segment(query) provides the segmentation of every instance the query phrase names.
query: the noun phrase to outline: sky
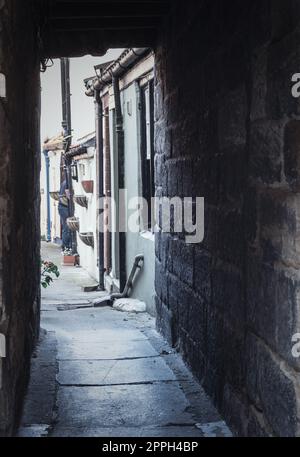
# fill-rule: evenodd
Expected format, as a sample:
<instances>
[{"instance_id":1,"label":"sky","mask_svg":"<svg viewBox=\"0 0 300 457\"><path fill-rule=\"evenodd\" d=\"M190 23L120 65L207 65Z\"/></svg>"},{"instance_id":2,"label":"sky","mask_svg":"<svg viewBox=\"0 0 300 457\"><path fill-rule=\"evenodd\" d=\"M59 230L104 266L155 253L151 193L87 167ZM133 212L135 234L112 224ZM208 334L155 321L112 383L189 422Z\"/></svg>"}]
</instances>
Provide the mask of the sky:
<instances>
[{"instance_id":1,"label":"sky","mask_svg":"<svg viewBox=\"0 0 300 457\"><path fill-rule=\"evenodd\" d=\"M121 53L123 49L114 49L108 51L106 55L101 57L96 57L88 56L70 59L71 106L72 112L73 144L79 138L95 130L94 104L92 98L85 95L84 79L95 74L94 65L116 59ZM47 69L46 72L41 74L42 98L41 137L42 143L46 137L50 138L59 134L62 130L61 124L62 120L61 95L60 70L60 62L58 58L54 62L53 67Z\"/></svg>"}]
</instances>

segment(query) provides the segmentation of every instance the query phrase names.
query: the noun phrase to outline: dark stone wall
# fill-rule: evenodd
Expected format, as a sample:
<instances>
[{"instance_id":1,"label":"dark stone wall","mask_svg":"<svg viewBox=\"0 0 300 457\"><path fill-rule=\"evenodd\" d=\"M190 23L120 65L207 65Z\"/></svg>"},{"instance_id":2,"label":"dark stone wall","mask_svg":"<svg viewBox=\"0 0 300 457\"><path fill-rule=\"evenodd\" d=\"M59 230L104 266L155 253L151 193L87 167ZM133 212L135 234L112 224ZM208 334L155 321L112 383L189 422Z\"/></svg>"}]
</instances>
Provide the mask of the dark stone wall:
<instances>
[{"instance_id":1,"label":"dark stone wall","mask_svg":"<svg viewBox=\"0 0 300 457\"><path fill-rule=\"evenodd\" d=\"M160 45L156 51L156 187L158 195L205 196L205 239L200 245L188 245L179 237L159 232L156 237L156 282L158 327L180 351L235 431L242 435L269 435L292 436L299 435L300 377L300 362L291 355L292 335L300 331L299 306L299 193L300 115L299 100L291 97L291 75L300 71L300 3L295 0L276 0L216 1L198 1L178 2L160 37Z\"/></svg>"},{"instance_id":2,"label":"dark stone wall","mask_svg":"<svg viewBox=\"0 0 300 457\"><path fill-rule=\"evenodd\" d=\"M0 0L0 71L6 78L6 95L0 98L0 280L0 333L6 335L7 357L0 359L0 435L10 435L13 431L21 404L23 391L27 381L31 351L38 331L40 290L39 283L39 246L39 180L40 158L39 132L40 98L39 63L36 47L37 43L34 24L35 16L31 7L31 2L21 2L17 0Z\"/></svg>"}]
</instances>

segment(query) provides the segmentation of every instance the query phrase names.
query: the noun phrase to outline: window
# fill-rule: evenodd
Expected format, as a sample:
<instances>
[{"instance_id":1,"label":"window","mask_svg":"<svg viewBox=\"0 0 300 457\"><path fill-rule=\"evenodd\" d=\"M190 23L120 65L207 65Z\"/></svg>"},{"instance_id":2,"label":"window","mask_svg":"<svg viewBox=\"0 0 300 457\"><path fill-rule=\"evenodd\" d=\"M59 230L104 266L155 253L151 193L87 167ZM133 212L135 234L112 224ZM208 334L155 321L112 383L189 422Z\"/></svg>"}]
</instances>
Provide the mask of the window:
<instances>
[{"instance_id":1,"label":"window","mask_svg":"<svg viewBox=\"0 0 300 457\"><path fill-rule=\"evenodd\" d=\"M154 92L153 79L141 88L141 155L142 179L142 195L148 204L148 227L144 227L144 229L151 229L152 225L151 216L151 198L154 197L155 192L154 179Z\"/></svg>"}]
</instances>

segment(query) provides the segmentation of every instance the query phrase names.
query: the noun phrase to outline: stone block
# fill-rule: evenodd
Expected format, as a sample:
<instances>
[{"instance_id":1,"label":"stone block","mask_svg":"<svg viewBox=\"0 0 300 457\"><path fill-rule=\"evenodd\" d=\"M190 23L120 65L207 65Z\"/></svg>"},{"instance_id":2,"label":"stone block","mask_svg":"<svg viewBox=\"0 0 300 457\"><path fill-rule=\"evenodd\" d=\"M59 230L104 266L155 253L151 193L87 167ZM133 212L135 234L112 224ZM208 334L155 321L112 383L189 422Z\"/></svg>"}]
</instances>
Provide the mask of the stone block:
<instances>
[{"instance_id":1,"label":"stone block","mask_svg":"<svg viewBox=\"0 0 300 457\"><path fill-rule=\"evenodd\" d=\"M270 347L295 368L299 367L299 359L292 358L292 336L299 331L299 327L300 323L298 301L299 300L297 291L299 286L299 281L288 272L278 271L272 267L267 265L259 265L259 259L253 258L248 263L247 300L247 319L250 326L255 332L259 336L270 345Z\"/></svg>"},{"instance_id":2,"label":"stone block","mask_svg":"<svg viewBox=\"0 0 300 457\"><path fill-rule=\"evenodd\" d=\"M193 285L194 259L194 246L186 244L185 242L178 239L177 240L173 238L170 242L170 252L172 260L172 270L175 275L182 281L188 285L192 287Z\"/></svg>"},{"instance_id":3,"label":"stone block","mask_svg":"<svg viewBox=\"0 0 300 457\"><path fill-rule=\"evenodd\" d=\"M159 332L165 337L169 344L173 346L176 342L177 338L177 331L175 334L176 327L174 327L174 319L172 311L168 309L168 307L156 296L155 298L157 315L156 326Z\"/></svg>"},{"instance_id":4,"label":"stone block","mask_svg":"<svg viewBox=\"0 0 300 457\"><path fill-rule=\"evenodd\" d=\"M193 296L189 304L189 325L187 329L188 335L193 342L198 345L203 355L206 353L207 335L206 331L207 325L207 315L208 305L203 298Z\"/></svg>"},{"instance_id":5,"label":"stone block","mask_svg":"<svg viewBox=\"0 0 300 457\"><path fill-rule=\"evenodd\" d=\"M249 407L247 402L247 398L242 394L237 392L231 385L227 383L224 388L222 403L221 408L222 413L227 417L232 428L233 432L238 432L239 437L243 437L247 436L247 427L249 411Z\"/></svg>"},{"instance_id":6,"label":"stone block","mask_svg":"<svg viewBox=\"0 0 300 457\"><path fill-rule=\"evenodd\" d=\"M247 351L253 354L247 372L247 385L250 387L249 392L259 400L260 409L273 430L275 435L283 437L295 436L298 424L296 400L296 388L295 381L292 380L290 373L285 370L284 365L279 362L266 345L255 337L251 337L247 343L253 347Z\"/></svg>"},{"instance_id":7,"label":"stone block","mask_svg":"<svg viewBox=\"0 0 300 457\"><path fill-rule=\"evenodd\" d=\"M296 120L292 120L285 125L284 140L284 168L286 179L290 185L293 190L298 191L300 190L300 174L299 170L300 166L300 121Z\"/></svg>"},{"instance_id":8,"label":"stone block","mask_svg":"<svg viewBox=\"0 0 300 457\"><path fill-rule=\"evenodd\" d=\"M216 195L217 194L216 189L218 189L218 194L219 198L218 203L222 205L229 205L238 207L242 206L247 183L247 164L245 158L245 146L236 146L229 149L230 150L225 150L216 157L215 165L214 169L217 177L217 181L214 187Z\"/></svg>"},{"instance_id":9,"label":"stone block","mask_svg":"<svg viewBox=\"0 0 300 457\"><path fill-rule=\"evenodd\" d=\"M170 158L172 154L172 129L168 128L165 121L161 119L161 121L155 123L155 136L154 149L156 154L161 154L165 156L166 158Z\"/></svg>"},{"instance_id":10,"label":"stone block","mask_svg":"<svg viewBox=\"0 0 300 457\"><path fill-rule=\"evenodd\" d=\"M249 149L250 157L249 174L253 177L267 184L271 184L281 181L281 177L283 156L283 142L284 123L277 121L257 121L251 124Z\"/></svg>"},{"instance_id":11,"label":"stone block","mask_svg":"<svg viewBox=\"0 0 300 457\"><path fill-rule=\"evenodd\" d=\"M163 269L163 267L161 263L158 259L156 259L155 264L155 290L157 295L160 299L166 303L168 302L168 296L167 279L168 275L167 271Z\"/></svg>"},{"instance_id":12,"label":"stone block","mask_svg":"<svg viewBox=\"0 0 300 457\"><path fill-rule=\"evenodd\" d=\"M293 98L291 93L292 83L291 78L293 74L299 71L300 63L300 51L297 45L300 37L299 26L279 40L274 41L268 48L268 77L267 108L267 116L271 119L282 119L286 116L290 117L294 115L299 115L300 111L300 98Z\"/></svg>"},{"instance_id":13,"label":"stone block","mask_svg":"<svg viewBox=\"0 0 300 457\"><path fill-rule=\"evenodd\" d=\"M215 228L216 232L217 255L223 260L231 263L236 266L241 266L245 255L245 244L244 223L243 216L238 209L227 210L219 209L217 224Z\"/></svg>"},{"instance_id":14,"label":"stone block","mask_svg":"<svg viewBox=\"0 0 300 457\"><path fill-rule=\"evenodd\" d=\"M227 93L225 97L220 100L218 120L219 146L221 150L229 147L246 144L246 127L247 105L246 87L242 84L241 86L232 91Z\"/></svg>"},{"instance_id":15,"label":"stone block","mask_svg":"<svg viewBox=\"0 0 300 457\"><path fill-rule=\"evenodd\" d=\"M174 197L181 196L182 192L182 188L181 177L182 174L181 169L181 162L176 160L176 161L171 160L167 163L168 189L168 197L170 198Z\"/></svg>"},{"instance_id":16,"label":"stone block","mask_svg":"<svg viewBox=\"0 0 300 457\"><path fill-rule=\"evenodd\" d=\"M250 117L251 121L253 121L266 118L267 77L267 69L268 55L267 51L268 47L265 45L260 47L253 52L251 63L252 65L252 81L253 79L252 88L251 110Z\"/></svg>"},{"instance_id":17,"label":"stone block","mask_svg":"<svg viewBox=\"0 0 300 457\"><path fill-rule=\"evenodd\" d=\"M194 287L197 293L205 299L205 301L209 303L211 298L212 293L211 276L212 260L210 255L204 250L199 247L196 247L195 252L194 278Z\"/></svg>"}]
</instances>

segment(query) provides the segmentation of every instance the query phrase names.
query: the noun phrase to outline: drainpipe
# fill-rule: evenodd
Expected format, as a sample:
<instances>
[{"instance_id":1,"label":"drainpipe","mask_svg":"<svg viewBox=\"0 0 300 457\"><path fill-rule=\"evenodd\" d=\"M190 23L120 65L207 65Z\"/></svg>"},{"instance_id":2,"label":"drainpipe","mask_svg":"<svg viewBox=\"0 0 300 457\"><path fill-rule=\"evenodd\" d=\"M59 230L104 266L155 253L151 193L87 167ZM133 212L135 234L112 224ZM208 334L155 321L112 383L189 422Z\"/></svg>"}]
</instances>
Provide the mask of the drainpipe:
<instances>
[{"instance_id":1,"label":"drainpipe","mask_svg":"<svg viewBox=\"0 0 300 457\"><path fill-rule=\"evenodd\" d=\"M100 92L96 89L94 98L95 106L96 137L96 152L98 163L98 194L99 202L102 201L101 208L104 208L104 191L103 168L103 108L102 101L100 96ZM103 221L104 213L100 214L100 207L99 210L99 231L98 235L99 251L99 260L98 264L99 272L99 290L104 291L104 275L105 271L104 264L104 231L103 229L104 225L100 226Z\"/></svg>"},{"instance_id":2,"label":"drainpipe","mask_svg":"<svg viewBox=\"0 0 300 457\"><path fill-rule=\"evenodd\" d=\"M51 220L50 199L50 160L49 155L47 149L42 152L44 153L46 170L46 189L47 209L47 230L46 241L49 242L51 241Z\"/></svg>"},{"instance_id":3,"label":"drainpipe","mask_svg":"<svg viewBox=\"0 0 300 457\"><path fill-rule=\"evenodd\" d=\"M90 97L95 97L95 92L100 91L108 84L113 83L114 92L116 117L116 138L118 159L119 189L124 189L124 142L123 119L121 107L119 80L123 73L144 55L146 55L150 50L150 48L132 48L124 51L119 58L103 71L103 73L94 80L90 86L87 82L85 94ZM120 263L120 290L126 287L126 236L124 232L119 231L120 249L119 247Z\"/></svg>"},{"instance_id":4,"label":"drainpipe","mask_svg":"<svg viewBox=\"0 0 300 457\"><path fill-rule=\"evenodd\" d=\"M125 159L124 152L124 141L123 118L121 106L121 102L119 82L119 77L114 75L112 80L113 86L115 103L116 123L116 142L118 162L118 175L119 189L124 189L125 182L124 179L124 163ZM126 284L126 236L125 231L119 229L120 251L119 249L120 267L120 291L124 288ZM122 215L125 216L124 212L126 208L123 208ZM122 216L121 218L121 225L122 223Z\"/></svg>"},{"instance_id":5,"label":"drainpipe","mask_svg":"<svg viewBox=\"0 0 300 457\"><path fill-rule=\"evenodd\" d=\"M112 83L112 76L120 77L124 72L144 55L146 55L150 50L150 48L131 48L125 50L118 59L117 59L109 66L104 70L100 77L97 78L93 83L93 87L87 88L86 93L87 96L93 96L94 90L100 90L107 84Z\"/></svg>"},{"instance_id":6,"label":"drainpipe","mask_svg":"<svg viewBox=\"0 0 300 457\"><path fill-rule=\"evenodd\" d=\"M109 111L108 107L105 111L104 122L105 139L104 156L104 182L105 204L106 209L105 212L105 217L109 219L111 210L110 208L111 186L111 174L110 145L109 117ZM110 274L111 268L111 234L109 230L106 230L104 236L104 267L106 272Z\"/></svg>"},{"instance_id":7,"label":"drainpipe","mask_svg":"<svg viewBox=\"0 0 300 457\"><path fill-rule=\"evenodd\" d=\"M71 145L72 140L71 113L71 104L70 81L70 58L60 58L61 66L61 77L62 99L62 126L64 130L64 153L67 153ZM71 165L71 159L65 156L65 177L70 196L68 203L69 209L69 216L72 217L74 216L74 200L72 180ZM72 251L74 255L77 254L77 243L76 232L71 231L72 243Z\"/></svg>"}]
</instances>

